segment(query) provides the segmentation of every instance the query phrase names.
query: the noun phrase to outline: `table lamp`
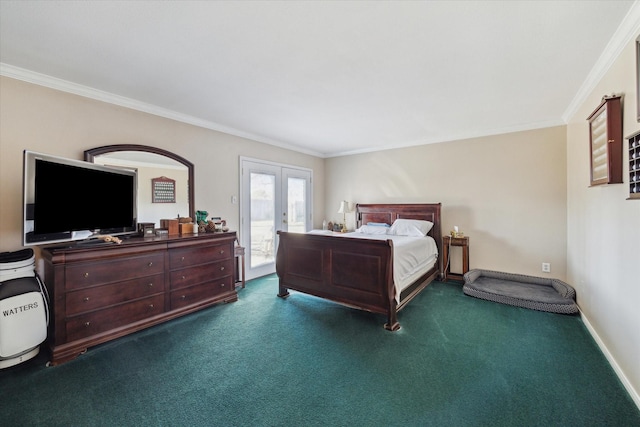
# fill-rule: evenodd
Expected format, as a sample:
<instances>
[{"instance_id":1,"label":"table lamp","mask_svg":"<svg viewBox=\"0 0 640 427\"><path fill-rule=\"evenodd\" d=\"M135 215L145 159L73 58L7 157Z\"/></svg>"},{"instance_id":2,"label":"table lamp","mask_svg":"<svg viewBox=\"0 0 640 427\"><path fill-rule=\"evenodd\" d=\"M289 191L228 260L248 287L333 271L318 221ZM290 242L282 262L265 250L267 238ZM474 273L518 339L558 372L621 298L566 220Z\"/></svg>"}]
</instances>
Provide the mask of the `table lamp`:
<instances>
[{"instance_id":1,"label":"table lamp","mask_svg":"<svg viewBox=\"0 0 640 427\"><path fill-rule=\"evenodd\" d=\"M342 201L339 208L338 213L342 213L343 215L342 232L346 232L347 231L346 222L346 213L352 212L349 206L349 202L345 201Z\"/></svg>"}]
</instances>

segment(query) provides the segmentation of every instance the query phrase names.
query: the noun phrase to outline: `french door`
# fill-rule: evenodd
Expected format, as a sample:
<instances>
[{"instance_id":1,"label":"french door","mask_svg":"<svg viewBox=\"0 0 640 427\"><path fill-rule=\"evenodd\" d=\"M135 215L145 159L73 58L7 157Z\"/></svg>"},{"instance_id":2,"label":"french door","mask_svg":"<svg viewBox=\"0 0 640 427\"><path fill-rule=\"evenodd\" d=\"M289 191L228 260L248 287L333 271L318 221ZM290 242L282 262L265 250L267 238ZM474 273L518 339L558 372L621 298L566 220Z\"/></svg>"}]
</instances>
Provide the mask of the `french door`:
<instances>
[{"instance_id":1,"label":"french door","mask_svg":"<svg viewBox=\"0 0 640 427\"><path fill-rule=\"evenodd\" d=\"M275 272L275 258L277 246L277 231L305 232L311 229L312 220L311 195L311 170L245 158L240 158L241 184L240 211L240 242L245 248L245 262L247 279L263 276Z\"/></svg>"}]
</instances>

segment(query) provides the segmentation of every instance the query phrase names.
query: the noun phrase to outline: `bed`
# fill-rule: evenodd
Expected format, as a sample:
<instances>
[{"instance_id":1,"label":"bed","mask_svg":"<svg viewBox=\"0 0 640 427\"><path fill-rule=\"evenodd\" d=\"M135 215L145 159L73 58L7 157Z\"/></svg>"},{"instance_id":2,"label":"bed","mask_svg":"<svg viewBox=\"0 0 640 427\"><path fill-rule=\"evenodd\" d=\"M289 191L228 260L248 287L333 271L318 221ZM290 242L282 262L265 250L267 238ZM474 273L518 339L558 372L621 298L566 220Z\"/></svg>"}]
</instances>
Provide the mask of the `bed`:
<instances>
[{"instance_id":1,"label":"bed","mask_svg":"<svg viewBox=\"0 0 640 427\"><path fill-rule=\"evenodd\" d=\"M431 241L436 255L423 260L422 264L398 277L399 263L403 258L393 252L406 245L402 240L395 237L365 233L337 233L322 231L303 233L278 232L278 247L276 259L276 271L279 278L279 297L284 298L290 296L289 289L333 301L350 307L386 315L385 329L395 331L399 329L398 312L404 307L430 283L439 276L441 269L441 203L431 204L357 204L356 209L356 221L358 229L371 229L382 224L393 225L398 219L419 221L404 221L405 223L430 221L433 225L422 239Z\"/></svg>"}]
</instances>

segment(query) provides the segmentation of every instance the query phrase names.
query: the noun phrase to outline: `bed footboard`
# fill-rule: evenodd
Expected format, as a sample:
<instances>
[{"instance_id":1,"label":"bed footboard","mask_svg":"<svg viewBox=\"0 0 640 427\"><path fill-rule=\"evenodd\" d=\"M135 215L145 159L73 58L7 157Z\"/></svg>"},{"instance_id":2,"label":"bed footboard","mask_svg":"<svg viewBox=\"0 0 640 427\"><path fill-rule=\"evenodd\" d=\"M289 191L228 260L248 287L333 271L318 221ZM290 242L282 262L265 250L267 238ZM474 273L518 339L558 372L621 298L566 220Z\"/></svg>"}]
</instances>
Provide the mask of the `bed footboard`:
<instances>
[{"instance_id":1,"label":"bed footboard","mask_svg":"<svg viewBox=\"0 0 640 427\"><path fill-rule=\"evenodd\" d=\"M400 328L397 318L397 307L394 295L393 274L393 241L357 239L345 237L336 238L328 235L290 233L279 231L279 241L276 262L276 271L279 277L279 297L286 298L290 289L327 299L356 308L387 315L386 329L395 330Z\"/></svg>"}]
</instances>

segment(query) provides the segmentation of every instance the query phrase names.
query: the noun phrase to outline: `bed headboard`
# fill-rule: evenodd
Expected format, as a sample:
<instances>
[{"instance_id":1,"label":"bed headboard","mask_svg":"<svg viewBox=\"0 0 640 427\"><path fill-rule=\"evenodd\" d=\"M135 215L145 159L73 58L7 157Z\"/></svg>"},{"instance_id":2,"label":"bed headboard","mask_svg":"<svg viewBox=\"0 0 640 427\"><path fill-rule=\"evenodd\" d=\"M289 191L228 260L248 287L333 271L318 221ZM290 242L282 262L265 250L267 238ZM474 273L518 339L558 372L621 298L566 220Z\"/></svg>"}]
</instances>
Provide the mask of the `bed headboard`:
<instances>
[{"instance_id":1,"label":"bed headboard","mask_svg":"<svg viewBox=\"0 0 640 427\"><path fill-rule=\"evenodd\" d=\"M431 204L356 204L356 216L357 226L365 225L370 222L375 222L386 223L390 225L398 218L409 219L417 219L431 221L434 225L432 229L428 234L435 239L438 248L439 254L442 254L441 210L441 203L435 203Z\"/></svg>"}]
</instances>

